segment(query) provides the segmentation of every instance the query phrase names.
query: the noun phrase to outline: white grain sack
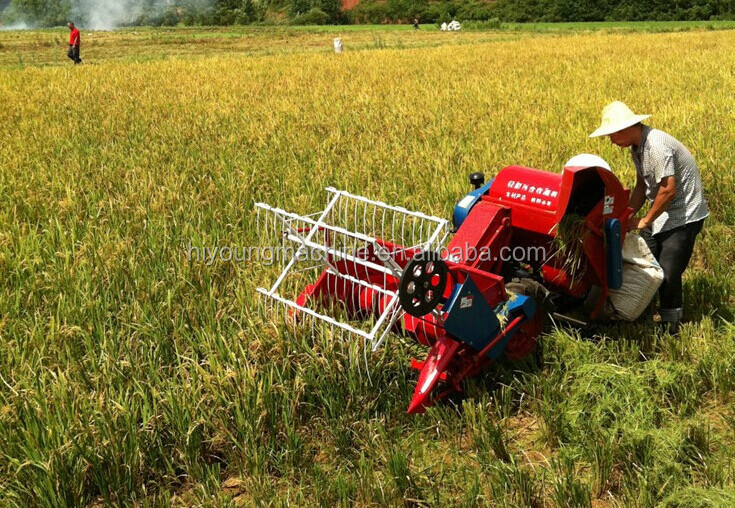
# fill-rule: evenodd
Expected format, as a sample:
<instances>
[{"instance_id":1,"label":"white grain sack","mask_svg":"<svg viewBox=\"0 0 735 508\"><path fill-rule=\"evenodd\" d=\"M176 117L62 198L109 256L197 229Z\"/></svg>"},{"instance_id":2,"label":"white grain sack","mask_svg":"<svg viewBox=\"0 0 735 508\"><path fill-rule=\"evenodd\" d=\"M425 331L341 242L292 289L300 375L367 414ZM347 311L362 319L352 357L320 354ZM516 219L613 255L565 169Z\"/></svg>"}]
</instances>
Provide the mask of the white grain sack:
<instances>
[{"instance_id":1,"label":"white grain sack","mask_svg":"<svg viewBox=\"0 0 735 508\"><path fill-rule=\"evenodd\" d=\"M651 302L663 281L664 274L662 269L641 236L637 234L627 234L622 250L623 258L623 286L618 290L610 290L609 300L613 307L618 318L629 321L634 321L639 317Z\"/></svg>"}]
</instances>

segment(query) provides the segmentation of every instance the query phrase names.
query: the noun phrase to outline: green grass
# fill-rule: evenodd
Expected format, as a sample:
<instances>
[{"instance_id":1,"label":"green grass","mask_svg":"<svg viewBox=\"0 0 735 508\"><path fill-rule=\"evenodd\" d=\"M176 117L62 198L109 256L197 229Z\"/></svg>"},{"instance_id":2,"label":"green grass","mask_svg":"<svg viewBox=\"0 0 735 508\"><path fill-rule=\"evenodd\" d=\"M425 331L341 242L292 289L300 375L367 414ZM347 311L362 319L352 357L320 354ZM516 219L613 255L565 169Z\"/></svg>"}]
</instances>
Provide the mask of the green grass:
<instances>
[{"instance_id":1,"label":"green grass","mask_svg":"<svg viewBox=\"0 0 735 508\"><path fill-rule=\"evenodd\" d=\"M609 22L588 22L544 23L503 23L502 28L507 30L536 31L540 32L549 31L601 31L624 32L669 32L699 30L730 30L735 28L735 21L631 21L627 22L619 21Z\"/></svg>"},{"instance_id":2,"label":"green grass","mask_svg":"<svg viewBox=\"0 0 735 508\"><path fill-rule=\"evenodd\" d=\"M228 46L155 43L169 33L146 29L141 40L129 30L89 39L89 66L56 65L58 32L1 33L0 95L6 128L0 133L0 453L0 506L462 505L471 506L730 506L735 495L735 406L735 294L735 223L733 123L734 32L521 34L516 40L493 39L494 33L418 34L417 46L397 48L385 31L388 48L375 48L374 31L361 32L360 47L335 56L323 48L332 38L306 32L267 52L275 38L246 30ZM678 339L661 333L652 322L606 325L584 332L559 326L543 336L541 361L501 362L466 384L465 392L417 417L404 414L417 378L408 361L426 351L395 336L369 358L370 378L365 375L363 351L326 332L315 336L259 314L254 291L275 277L277 269L253 263L202 263L186 261L185 246L244 246L258 243L253 204L259 200L303 213L318 210L328 185L448 218L456 201L467 192L466 174L480 169L490 176L509 163L558 171L571 154L599 152L628 186L635 180L629 155L587 135L597 124L601 107L614 98L625 99L637 110L654 114L650 122L682 138L698 160L712 213L685 278L686 322ZM171 37L196 36L196 30L172 31ZM460 36L461 43L448 43L441 35Z\"/></svg>"}]
</instances>

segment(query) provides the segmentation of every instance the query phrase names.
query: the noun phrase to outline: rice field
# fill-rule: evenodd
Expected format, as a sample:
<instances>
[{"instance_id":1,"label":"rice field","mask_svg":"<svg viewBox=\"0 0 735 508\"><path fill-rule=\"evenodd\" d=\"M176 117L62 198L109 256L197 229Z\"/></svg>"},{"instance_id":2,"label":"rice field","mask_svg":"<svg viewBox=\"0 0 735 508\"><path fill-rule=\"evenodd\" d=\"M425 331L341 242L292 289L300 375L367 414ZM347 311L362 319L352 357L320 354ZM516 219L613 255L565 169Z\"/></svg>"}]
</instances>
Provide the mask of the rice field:
<instances>
[{"instance_id":1,"label":"rice field","mask_svg":"<svg viewBox=\"0 0 735 508\"><path fill-rule=\"evenodd\" d=\"M0 101L4 125L0 143L0 506L367 506L735 506L735 294L735 98L735 31L707 30L665 33L481 31L452 34L385 29L351 31L242 29L235 36L183 30L84 34L81 67L65 61L65 31L0 32ZM685 142L700 165L711 213L685 278L685 322L680 338L660 334L652 321L602 326L586 332L560 326L542 337L542 361L502 362L466 385L466 393L415 417L404 414L417 376L408 362L423 350L394 337L369 358L370 378L365 375L362 351L325 335L312 338L257 314L255 288L273 280L278 268L247 261L206 263L191 257L191 248L257 245L254 203L261 201L299 212L318 211L327 185L445 218L468 189L467 173L483 170L489 177L511 163L559 172L567 159L580 152L599 153L628 186L635 178L630 156L605 140L588 139L603 106L616 98L651 116L650 123ZM332 54L331 39L341 34L346 52Z\"/></svg>"}]
</instances>

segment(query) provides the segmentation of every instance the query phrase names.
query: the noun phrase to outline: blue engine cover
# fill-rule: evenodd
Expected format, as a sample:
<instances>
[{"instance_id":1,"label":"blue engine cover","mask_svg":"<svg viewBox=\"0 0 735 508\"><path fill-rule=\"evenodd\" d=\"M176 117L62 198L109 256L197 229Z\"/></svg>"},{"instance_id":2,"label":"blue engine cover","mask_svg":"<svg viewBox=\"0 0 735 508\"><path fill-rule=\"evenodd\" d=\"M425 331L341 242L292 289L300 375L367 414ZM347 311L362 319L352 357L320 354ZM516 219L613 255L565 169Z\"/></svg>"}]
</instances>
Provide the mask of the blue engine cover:
<instances>
[{"instance_id":1,"label":"blue engine cover","mask_svg":"<svg viewBox=\"0 0 735 508\"><path fill-rule=\"evenodd\" d=\"M493 182L492 178L490 181L481 187L470 192L455 206L453 214L453 224L456 229L460 227L468 215L473 206L480 200L482 195L486 194L489 190Z\"/></svg>"},{"instance_id":2,"label":"blue engine cover","mask_svg":"<svg viewBox=\"0 0 735 508\"><path fill-rule=\"evenodd\" d=\"M500 324L495 314L470 276L461 284L456 284L453 292L444 308L448 315L444 324L445 330L452 336L478 350L482 349L486 345L499 333Z\"/></svg>"},{"instance_id":3,"label":"blue engine cover","mask_svg":"<svg viewBox=\"0 0 735 508\"><path fill-rule=\"evenodd\" d=\"M472 278L468 277L463 284L456 284L452 293L444 307L447 317L444 323L444 327L447 333L454 338L468 344L479 352L501 333L501 326L496 313L504 314L509 322L521 313L525 315L526 319L530 319L535 312L535 303L533 299L519 294L511 301L497 309L492 309L485 299ZM503 340L493 347L486 355L491 358L498 358L515 332L511 331Z\"/></svg>"}]
</instances>

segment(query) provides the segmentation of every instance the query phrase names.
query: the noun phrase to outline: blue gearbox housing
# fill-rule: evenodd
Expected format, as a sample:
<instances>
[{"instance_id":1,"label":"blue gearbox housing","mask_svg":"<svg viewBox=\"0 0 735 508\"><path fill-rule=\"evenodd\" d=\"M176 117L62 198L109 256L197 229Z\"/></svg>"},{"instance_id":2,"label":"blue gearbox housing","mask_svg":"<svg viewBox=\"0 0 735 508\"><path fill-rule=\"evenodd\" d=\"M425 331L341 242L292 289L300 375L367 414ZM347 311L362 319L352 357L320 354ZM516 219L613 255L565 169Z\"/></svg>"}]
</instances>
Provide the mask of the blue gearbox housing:
<instances>
[{"instance_id":1,"label":"blue gearbox housing","mask_svg":"<svg viewBox=\"0 0 735 508\"><path fill-rule=\"evenodd\" d=\"M480 352L503 331L502 319L506 324L520 315L524 315L524 321L531 320L537 307L532 297L521 295L514 295L494 309L492 309L472 278L468 276L464 282L456 284L449 298L444 307L447 316L444 322L444 327L447 333L454 338L469 345ZM494 359L500 356L518 328L516 327L507 333L505 337L487 352L487 357Z\"/></svg>"}]
</instances>

